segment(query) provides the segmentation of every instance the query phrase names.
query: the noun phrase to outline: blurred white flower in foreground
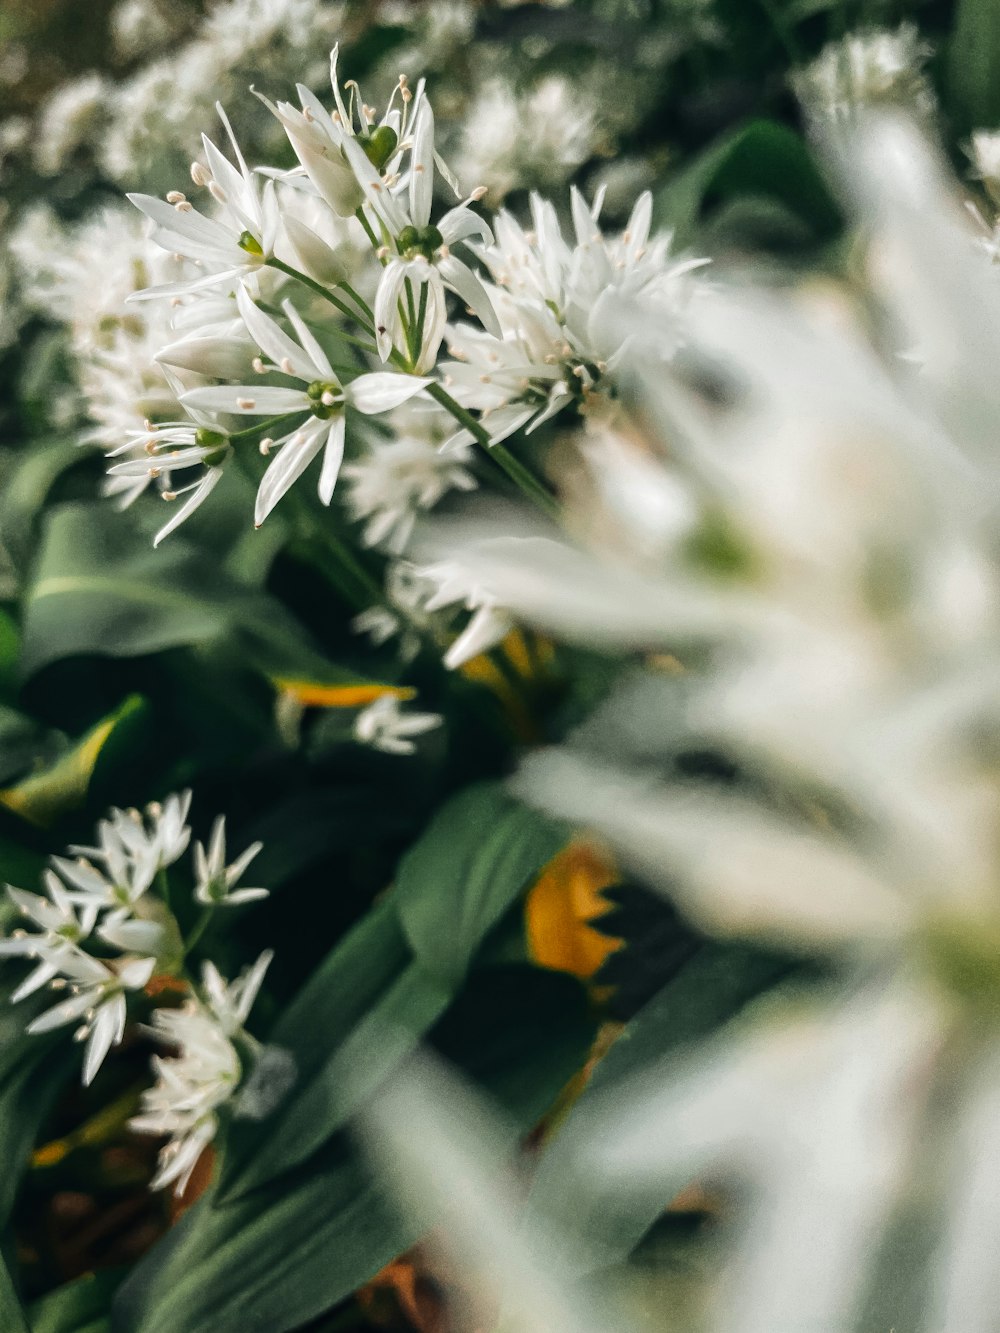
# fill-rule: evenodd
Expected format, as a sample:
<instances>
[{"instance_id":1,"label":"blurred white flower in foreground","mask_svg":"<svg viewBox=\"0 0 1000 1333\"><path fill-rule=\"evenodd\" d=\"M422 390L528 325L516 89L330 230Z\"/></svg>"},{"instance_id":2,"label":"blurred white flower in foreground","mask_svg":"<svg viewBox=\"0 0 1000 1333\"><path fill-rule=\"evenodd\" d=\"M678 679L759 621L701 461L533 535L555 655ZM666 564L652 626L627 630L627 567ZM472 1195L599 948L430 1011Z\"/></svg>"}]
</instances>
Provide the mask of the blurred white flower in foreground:
<instances>
[{"instance_id":1,"label":"blurred white flower in foreground","mask_svg":"<svg viewBox=\"0 0 1000 1333\"><path fill-rule=\"evenodd\" d=\"M578 1198L603 1188L667 1200L693 1178L710 1181L732 1201L728 1248L707 1327L727 1333L806 1329L837 1333L899 1325L951 1333L991 1333L1000 1311L990 1255L998 1244L995 1113L1000 1100L1000 551L997 546L1000 299L940 164L911 126L887 118L851 137L843 160L865 227L877 322L831 286L781 293L722 287L690 311L686 343L666 370L658 353L673 328L644 305L606 303L605 320L621 338L642 318L644 333L618 374L639 418L616 447L637 449L635 475L658 466L689 498L651 513L596 477L569 523L581 541L490 532L452 545L447 566L454 587L488 587L493 604L538 629L623 655L645 650L647 670L619 685L567 746L529 757L515 783L518 795L607 839L627 869L674 898L701 929L821 959L827 980L777 995L686 1065L653 1070L643 1088L608 1098L577 1146ZM678 758L691 751L725 757L737 775L731 783L679 776ZM897 353L919 347L919 371Z\"/></svg>"}]
</instances>

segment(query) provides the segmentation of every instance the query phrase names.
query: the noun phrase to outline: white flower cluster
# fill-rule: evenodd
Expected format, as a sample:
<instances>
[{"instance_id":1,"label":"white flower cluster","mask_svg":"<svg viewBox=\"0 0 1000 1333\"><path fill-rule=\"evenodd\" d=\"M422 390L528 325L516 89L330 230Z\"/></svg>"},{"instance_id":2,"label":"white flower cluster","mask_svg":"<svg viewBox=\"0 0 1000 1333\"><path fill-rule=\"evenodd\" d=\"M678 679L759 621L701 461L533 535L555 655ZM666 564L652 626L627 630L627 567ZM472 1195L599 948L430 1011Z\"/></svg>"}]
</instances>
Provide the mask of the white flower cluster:
<instances>
[{"instance_id":1,"label":"white flower cluster","mask_svg":"<svg viewBox=\"0 0 1000 1333\"><path fill-rule=\"evenodd\" d=\"M35 965L10 998L17 1003L45 987L67 995L28 1023L28 1033L40 1033L77 1022L76 1040L86 1042L82 1079L89 1086L111 1049L123 1040L128 1013L127 993L142 991L157 972L184 977L184 958L216 907L239 905L268 896L264 888L237 888L237 883L262 846L256 842L227 866L224 817L217 818L207 847L194 844L194 899L203 905L203 917L185 943L164 891L167 871L187 850L192 834L187 821L192 794L188 791L147 806L145 811L113 809L98 825L96 846L71 846L69 857L54 857L44 876L45 895L7 886L8 898L34 929L18 928L0 942L0 956L28 959ZM216 1131L215 1109L234 1091L242 1069L232 1040L246 1019L271 957L266 953L246 977L227 988L211 964L204 965L203 1001L193 996L181 1010L156 1010L153 1033L181 1052L176 1059L153 1061L160 1082L144 1096L144 1114L131 1123L138 1131L169 1135L154 1188L173 1182L182 1190L201 1150Z\"/></svg>"},{"instance_id":2,"label":"white flower cluster","mask_svg":"<svg viewBox=\"0 0 1000 1333\"><path fill-rule=\"evenodd\" d=\"M890 104L913 112L932 113L936 104L935 95L923 68L933 52L913 24L903 23L894 31L880 29L860 30L826 46L815 61L794 78L796 91L810 114L822 120L842 121L852 116L859 108Z\"/></svg>"},{"instance_id":3,"label":"white flower cluster","mask_svg":"<svg viewBox=\"0 0 1000 1333\"><path fill-rule=\"evenodd\" d=\"M248 167L222 110L234 162L206 138L191 179L211 197L203 211L182 192L129 196L152 223L151 239L186 266L181 280L154 285L131 299L170 302L170 347L156 354L188 419L155 417L115 445L114 484L139 488L151 478L170 478L165 497L189 496L159 537L176 528L209 494L236 449L257 448L269 461L258 491L254 521L259 525L315 459L321 459L317 491L329 505L349 446L354 413L376 417L414 402L395 443L373 443L347 466L348 510L365 525L363 540L398 553L408 540L415 515L450 491L474 485L465 463L471 443L494 447L520 427L534 428L566 407L585 407L609 390L612 362L603 326L609 300L636 296L677 322L677 346L698 260L671 260L667 236L650 237L652 198L642 195L623 234L608 238L599 230L600 198L589 208L575 190L571 199L575 238L567 243L552 204L532 199L533 232L501 213L495 232L471 206L485 192L481 186L464 199L436 149L434 115L422 81L414 91L402 74L382 115L376 115L353 83L340 86L335 48L331 58L332 110L300 83L297 103L264 101L283 128L300 165L290 171ZM180 383L180 370L232 381L234 364L249 345L260 354L251 358L255 380L224 384ZM436 177L462 200L443 212L435 207ZM475 316L476 324L450 322L451 297ZM369 245L363 261L356 245L359 234ZM175 486L174 475L184 471L191 480ZM444 342L453 358L438 364Z\"/></svg>"}]
</instances>

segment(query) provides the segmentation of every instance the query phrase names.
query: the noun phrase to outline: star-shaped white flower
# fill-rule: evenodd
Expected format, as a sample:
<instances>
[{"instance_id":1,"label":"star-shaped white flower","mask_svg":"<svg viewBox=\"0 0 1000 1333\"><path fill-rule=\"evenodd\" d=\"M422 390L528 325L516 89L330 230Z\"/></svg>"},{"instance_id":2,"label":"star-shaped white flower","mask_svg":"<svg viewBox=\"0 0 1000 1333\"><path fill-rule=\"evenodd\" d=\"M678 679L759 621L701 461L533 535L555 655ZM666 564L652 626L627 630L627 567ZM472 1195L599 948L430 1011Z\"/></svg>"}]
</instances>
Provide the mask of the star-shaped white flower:
<instances>
[{"instance_id":1,"label":"star-shaped white flower","mask_svg":"<svg viewBox=\"0 0 1000 1333\"><path fill-rule=\"evenodd\" d=\"M354 724L354 736L360 742L386 753L401 755L413 754L417 747L411 738L437 728L443 720L441 715L436 713L403 713L397 696L385 694L380 697L358 714Z\"/></svg>"},{"instance_id":2,"label":"star-shaped white flower","mask_svg":"<svg viewBox=\"0 0 1000 1333\"><path fill-rule=\"evenodd\" d=\"M323 349L291 303L285 300L282 308L298 337L298 343L241 290L237 292L238 305L251 336L276 369L303 384L302 388L244 385L195 388L180 398L185 407L237 415L266 416L303 412L309 414L294 430L268 445L270 452L279 450L260 483L255 506L255 522L258 527L314 459L323 454L318 490L323 504L330 504L344 454L346 406L368 415L386 412L415 396L432 381L424 377L388 372L365 373L343 386Z\"/></svg>"},{"instance_id":3,"label":"star-shaped white flower","mask_svg":"<svg viewBox=\"0 0 1000 1333\"><path fill-rule=\"evenodd\" d=\"M82 1079L85 1086L91 1083L111 1047L121 1042L127 1018L126 990L142 989L152 976L155 965L154 958L127 957L107 962L92 957L73 946L59 957L59 973L69 982L71 994L28 1024L26 1031L31 1034L41 1033L83 1019L83 1026L76 1031L78 1039L87 1041Z\"/></svg>"},{"instance_id":4,"label":"star-shaped white flower","mask_svg":"<svg viewBox=\"0 0 1000 1333\"><path fill-rule=\"evenodd\" d=\"M180 192L171 192L166 200L140 193L129 193L127 198L155 224L150 237L166 251L185 257L204 269L203 274L193 279L150 287L127 298L131 301L181 296L257 272L273 254L280 222L273 181L268 181L261 191L259 178L249 169L221 104L216 105L238 164L236 168L205 135L202 139L209 168L198 167L198 178L208 185L221 210L219 220L202 215Z\"/></svg>"},{"instance_id":5,"label":"star-shaped white flower","mask_svg":"<svg viewBox=\"0 0 1000 1333\"><path fill-rule=\"evenodd\" d=\"M233 906L267 897L269 892L266 888L256 887L234 888L243 873L264 846L261 842L254 843L230 864L226 866L225 817L220 815L214 823L207 850L201 842L195 842L194 857L196 880L194 895L197 901L207 906Z\"/></svg>"}]
</instances>

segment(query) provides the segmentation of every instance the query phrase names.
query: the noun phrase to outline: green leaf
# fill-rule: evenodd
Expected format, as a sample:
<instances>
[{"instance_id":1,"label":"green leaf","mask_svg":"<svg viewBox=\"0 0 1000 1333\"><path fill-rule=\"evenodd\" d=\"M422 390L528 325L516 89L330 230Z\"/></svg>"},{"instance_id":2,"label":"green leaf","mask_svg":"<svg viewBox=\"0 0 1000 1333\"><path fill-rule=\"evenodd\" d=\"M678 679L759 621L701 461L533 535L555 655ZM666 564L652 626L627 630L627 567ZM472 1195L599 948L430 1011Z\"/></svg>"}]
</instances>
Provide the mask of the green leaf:
<instances>
[{"instance_id":1,"label":"green leaf","mask_svg":"<svg viewBox=\"0 0 1000 1333\"><path fill-rule=\"evenodd\" d=\"M111 521L105 505L74 503L57 507L51 514L43 536L39 561L25 597L21 670L26 678L59 659L84 655L134 657L178 647L211 643L226 636L238 637L246 664L266 675L295 674L329 684L358 683L359 676L330 664L314 647L303 629L278 601L230 576L220 561L196 549L177 536L154 550L146 534L121 513Z\"/></svg>"},{"instance_id":2,"label":"green leaf","mask_svg":"<svg viewBox=\"0 0 1000 1333\"><path fill-rule=\"evenodd\" d=\"M805 144L793 130L772 121L757 120L730 133L706 150L656 194L655 217L659 225L673 229L677 246L690 245L710 215L724 205L753 198L779 204L800 221L808 224L808 232L819 242L835 236L841 224L841 215Z\"/></svg>"},{"instance_id":3,"label":"green leaf","mask_svg":"<svg viewBox=\"0 0 1000 1333\"><path fill-rule=\"evenodd\" d=\"M1000 124L1000 9L994 0L959 0L952 34L948 50L948 74L951 108L960 129L967 132L977 128L996 129Z\"/></svg>"},{"instance_id":4,"label":"green leaf","mask_svg":"<svg viewBox=\"0 0 1000 1333\"><path fill-rule=\"evenodd\" d=\"M14 554L18 564L30 553L33 530L50 490L61 473L82 460L86 455L74 441L58 438L53 440L33 441L28 449L18 454L4 470L3 485L0 489L0 530L4 535L4 541Z\"/></svg>"},{"instance_id":5,"label":"green leaf","mask_svg":"<svg viewBox=\"0 0 1000 1333\"><path fill-rule=\"evenodd\" d=\"M405 933L422 968L454 985L461 981L484 937L569 838L566 829L516 801L500 784L488 783L470 787L445 804L424 835L401 861L398 873L396 903Z\"/></svg>"},{"instance_id":6,"label":"green leaf","mask_svg":"<svg viewBox=\"0 0 1000 1333\"><path fill-rule=\"evenodd\" d=\"M620 1089L638 1075L714 1031L789 970L788 961L741 946L705 943L683 968L638 1013L597 1066L587 1086L544 1156L531 1193L531 1209L580 1240L580 1251L590 1251L596 1266L624 1259L641 1240L665 1207L661 1184L646 1195L638 1191L625 1198L617 1188L603 1192L593 1185L591 1176L577 1167L578 1156L598 1126L605 1124ZM661 1067L658 1078L667 1078Z\"/></svg>"},{"instance_id":7,"label":"green leaf","mask_svg":"<svg viewBox=\"0 0 1000 1333\"><path fill-rule=\"evenodd\" d=\"M4 1333L31 1333L24 1310L17 1295L10 1272L2 1254L0 1254L0 1326Z\"/></svg>"},{"instance_id":8,"label":"green leaf","mask_svg":"<svg viewBox=\"0 0 1000 1333\"><path fill-rule=\"evenodd\" d=\"M105 1270L94 1274L88 1274L59 1288L31 1304L29 1311L31 1333L109 1333L111 1300L122 1279L122 1273L117 1270Z\"/></svg>"},{"instance_id":9,"label":"green leaf","mask_svg":"<svg viewBox=\"0 0 1000 1333\"><path fill-rule=\"evenodd\" d=\"M285 1010L271 1033L269 1046L287 1051L294 1061L295 1081L288 1096L265 1120L234 1120L227 1144L220 1184L220 1197L232 1198L303 1162L345 1125L360 1100L398 1064L442 1013L452 993L414 964L395 911L394 899L384 900L348 934Z\"/></svg>"},{"instance_id":10,"label":"green leaf","mask_svg":"<svg viewBox=\"0 0 1000 1333\"><path fill-rule=\"evenodd\" d=\"M65 754L40 773L33 774L15 785L0 791L0 803L30 823L44 827L50 825L62 814L83 804L87 797L92 781L108 770L114 760L130 742L145 715L146 704L139 696L131 696L118 709L95 726Z\"/></svg>"},{"instance_id":11,"label":"green leaf","mask_svg":"<svg viewBox=\"0 0 1000 1333\"><path fill-rule=\"evenodd\" d=\"M344 1299L419 1237L414 1225L401 1220L345 1135L340 1135L307 1164L254 1194L221 1205L206 1197L136 1268L114 1301L113 1333L241 1333L251 1329L287 1333ZM492 987L495 1001L504 996L514 1005L479 1005L473 989L459 1002L479 1007L459 1023L441 1024L448 1053L460 1067L484 1070L486 1094L500 1095L511 1125L518 1136L530 1129L586 1055L593 1032L580 986L571 979L525 968ZM531 1002L519 1007L516 992L519 986L531 986ZM517 1077L516 1070L532 1070L530 1080Z\"/></svg>"}]
</instances>

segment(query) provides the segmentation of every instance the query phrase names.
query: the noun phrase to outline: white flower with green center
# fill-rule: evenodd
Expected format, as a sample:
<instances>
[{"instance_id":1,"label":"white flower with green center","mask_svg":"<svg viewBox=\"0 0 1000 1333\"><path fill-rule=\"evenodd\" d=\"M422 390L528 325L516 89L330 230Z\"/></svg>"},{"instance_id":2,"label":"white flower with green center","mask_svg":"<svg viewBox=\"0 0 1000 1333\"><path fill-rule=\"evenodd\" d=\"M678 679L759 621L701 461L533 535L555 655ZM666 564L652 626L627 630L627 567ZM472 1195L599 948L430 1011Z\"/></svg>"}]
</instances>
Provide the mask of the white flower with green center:
<instances>
[{"instance_id":1,"label":"white flower with green center","mask_svg":"<svg viewBox=\"0 0 1000 1333\"><path fill-rule=\"evenodd\" d=\"M59 975L48 984L62 988L68 983L70 995L29 1023L26 1030L29 1034L42 1033L82 1019L83 1023L76 1033L76 1039L87 1042L82 1075L84 1086L90 1084L112 1046L120 1043L124 1034L127 1015L126 991L142 989L151 978L155 965L154 958L126 957L108 962L91 957L72 945L59 959Z\"/></svg>"},{"instance_id":2,"label":"white flower with green center","mask_svg":"<svg viewBox=\"0 0 1000 1333\"><path fill-rule=\"evenodd\" d=\"M53 871L46 870L43 875L48 898L8 885L7 895L22 915L41 930L40 934L17 929L10 938L0 940L0 957L16 956L37 960L37 965L10 997L14 1004L52 981L60 972L60 958L74 946L90 936L96 923L99 909L96 904L77 904Z\"/></svg>"},{"instance_id":3,"label":"white flower with green center","mask_svg":"<svg viewBox=\"0 0 1000 1333\"><path fill-rule=\"evenodd\" d=\"M141 431L131 432L125 443L108 453L110 459L127 452L137 455L110 466L107 476L114 481L144 485L150 480L157 479L161 484L160 494L165 501L174 502L182 496L187 497L154 537L153 546L157 546L193 514L209 497L221 479L224 466L232 452L227 436L210 415L192 410L194 421L157 424ZM188 471L198 468L196 479L179 486L174 485L172 474L177 471Z\"/></svg>"},{"instance_id":4,"label":"white flower with green center","mask_svg":"<svg viewBox=\"0 0 1000 1333\"><path fill-rule=\"evenodd\" d=\"M348 155L387 240L385 266L375 295L374 312L377 348L383 361L388 359L394 348L419 372L434 366L446 325L445 288L455 293L494 337L502 333L488 291L470 265L451 253L451 245L476 237L489 245L493 236L485 221L467 206L480 192L431 223L435 163L433 111L425 98L414 115L414 129L406 193L395 195L385 188L361 148L354 144Z\"/></svg>"},{"instance_id":5,"label":"white flower with green center","mask_svg":"<svg viewBox=\"0 0 1000 1333\"><path fill-rule=\"evenodd\" d=\"M186 409L254 416L284 416L300 412L308 414L286 435L261 447L276 455L260 483L255 506L255 522L258 527L316 457L323 453L318 489L323 504L331 503L344 452L346 407L351 407L367 416L391 410L416 395L431 382L428 378L389 372L362 374L346 385L341 383L321 345L288 300L282 307L299 340L295 341L241 289L237 293L239 308L250 334L277 371L304 384L302 388L245 385L196 388L180 397Z\"/></svg>"},{"instance_id":6,"label":"white flower with green center","mask_svg":"<svg viewBox=\"0 0 1000 1333\"><path fill-rule=\"evenodd\" d=\"M363 191L346 151L347 141L355 143L378 175L380 185L387 171L391 175L398 161L407 127L407 112L413 97L402 76L380 122L375 124L371 109L365 103L356 84L349 84L349 102L345 104L337 71L339 46L334 46L330 60L330 76L336 110L329 113L316 96L302 83L296 86L302 109L282 100L276 104L257 94L282 125L304 173L320 196L337 215L350 217L363 201ZM396 91L400 94L401 108L395 106Z\"/></svg>"},{"instance_id":7,"label":"white flower with green center","mask_svg":"<svg viewBox=\"0 0 1000 1333\"><path fill-rule=\"evenodd\" d=\"M129 297L131 301L162 297L176 297L256 273L272 256L280 222L273 182L267 182L261 191L257 176L249 170L221 104L217 106L238 163L237 170L206 136L202 136L208 167L198 164L191 170L197 184L206 184L221 210L219 221L197 212L183 193L173 190L165 200L143 194L129 194L127 198L155 224L150 237L165 250L183 256L202 268L205 272L192 279L150 287Z\"/></svg>"},{"instance_id":8,"label":"white flower with green center","mask_svg":"<svg viewBox=\"0 0 1000 1333\"><path fill-rule=\"evenodd\" d=\"M263 848L262 842L255 842L230 864L226 866L225 817L219 815L214 824L207 848L200 842L195 842L194 857L196 880L194 895L196 900L207 906L234 906L268 897L269 890L259 887L245 887L237 890L235 886L251 862Z\"/></svg>"}]
</instances>

